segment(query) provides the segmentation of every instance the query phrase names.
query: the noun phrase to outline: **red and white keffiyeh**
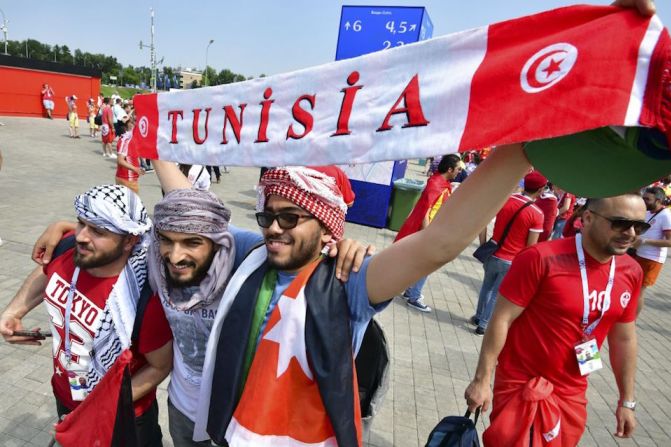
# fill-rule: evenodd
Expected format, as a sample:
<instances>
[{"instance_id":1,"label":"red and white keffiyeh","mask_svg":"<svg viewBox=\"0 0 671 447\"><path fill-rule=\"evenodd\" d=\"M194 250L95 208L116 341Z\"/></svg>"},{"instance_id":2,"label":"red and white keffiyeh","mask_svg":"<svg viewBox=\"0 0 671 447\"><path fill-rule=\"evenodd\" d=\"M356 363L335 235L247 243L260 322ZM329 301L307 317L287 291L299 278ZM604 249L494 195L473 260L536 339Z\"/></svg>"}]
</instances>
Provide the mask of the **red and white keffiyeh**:
<instances>
[{"instance_id":1,"label":"red and white keffiyeh","mask_svg":"<svg viewBox=\"0 0 671 447\"><path fill-rule=\"evenodd\" d=\"M261 179L258 189L258 197L257 210L263 211L267 198L271 195L276 195L291 201L315 216L332 234L335 242L343 237L345 218L347 207L337 186L334 178L312 169L300 167L283 167L271 169L265 172Z\"/></svg>"}]
</instances>

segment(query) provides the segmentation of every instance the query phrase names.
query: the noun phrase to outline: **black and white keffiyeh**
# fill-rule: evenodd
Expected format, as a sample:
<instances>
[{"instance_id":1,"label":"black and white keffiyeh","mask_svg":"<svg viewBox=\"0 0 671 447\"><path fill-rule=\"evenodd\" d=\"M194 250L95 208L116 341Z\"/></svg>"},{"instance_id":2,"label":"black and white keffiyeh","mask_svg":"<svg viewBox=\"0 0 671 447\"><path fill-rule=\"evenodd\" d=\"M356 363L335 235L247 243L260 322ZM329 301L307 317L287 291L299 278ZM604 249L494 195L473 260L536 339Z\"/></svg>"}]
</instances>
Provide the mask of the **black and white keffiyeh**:
<instances>
[{"instance_id":1,"label":"black and white keffiyeh","mask_svg":"<svg viewBox=\"0 0 671 447\"><path fill-rule=\"evenodd\" d=\"M151 230L152 223L140 198L127 187L120 185L102 185L93 187L84 193L77 196L74 202L75 208L78 216L96 226L118 234L145 235Z\"/></svg>"},{"instance_id":2,"label":"black and white keffiyeh","mask_svg":"<svg viewBox=\"0 0 671 447\"><path fill-rule=\"evenodd\" d=\"M87 375L87 385L89 393L97 385L122 352L130 347L137 306L141 291L147 279L147 256L149 237L152 223L139 197L127 187L119 185L102 185L93 187L75 198L75 207L78 217L96 226L118 234L129 234L141 236L111 292L106 302L100 327L94 337L91 355L92 360Z\"/></svg>"}]
</instances>

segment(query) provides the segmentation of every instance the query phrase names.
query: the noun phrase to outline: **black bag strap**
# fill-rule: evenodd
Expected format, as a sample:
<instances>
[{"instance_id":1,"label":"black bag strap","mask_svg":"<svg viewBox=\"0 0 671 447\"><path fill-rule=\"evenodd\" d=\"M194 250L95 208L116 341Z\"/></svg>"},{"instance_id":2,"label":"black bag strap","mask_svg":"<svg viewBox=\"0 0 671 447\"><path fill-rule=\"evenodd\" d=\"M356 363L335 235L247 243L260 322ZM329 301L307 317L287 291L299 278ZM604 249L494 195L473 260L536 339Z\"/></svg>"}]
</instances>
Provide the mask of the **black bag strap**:
<instances>
[{"instance_id":1,"label":"black bag strap","mask_svg":"<svg viewBox=\"0 0 671 447\"><path fill-rule=\"evenodd\" d=\"M474 414L474 418L473 422L475 426L476 425L481 411L481 407L477 407ZM465 413L464 417L469 418L470 418L471 414L472 414L470 410L467 409Z\"/></svg>"},{"instance_id":2,"label":"black bag strap","mask_svg":"<svg viewBox=\"0 0 671 447\"><path fill-rule=\"evenodd\" d=\"M141 327L147 305L152 294L152 290L149 284L149 280L146 279L138 300L136 313L131 339L131 344L136 347L138 341Z\"/></svg>"},{"instance_id":3,"label":"black bag strap","mask_svg":"<svg viewBox=\"0 0 671 447\"><path fill-rule=\"evenodd\" d=\"M205 169L204 165L200 170L194 181L195 184L200 178L202 174Z\"/></svg>"},{"instance_id":4,"label":"black bag strap","mask_svg":"<svg viewBox=\"0 0 671 447\"><path fill-rule=\"evenodd\" d=\"M500 241L497 241L498 247L502 247L507 236L515 220L520 213L528 206L532 205L534 201L529 201L523 205L517 210L508 223L505 228Z\"/></svg>"},{"instance_id":5,"label":"black bag strap","mask_svg":"<svg viewBox=\"0 0 671 447\"><path fill-rule=\"evenodd\" d=\"M666 207L662 207L662 208L653 214L647 221L647 223L650 223L659 213L663 211Z\"/></svg>"}]
</instances>

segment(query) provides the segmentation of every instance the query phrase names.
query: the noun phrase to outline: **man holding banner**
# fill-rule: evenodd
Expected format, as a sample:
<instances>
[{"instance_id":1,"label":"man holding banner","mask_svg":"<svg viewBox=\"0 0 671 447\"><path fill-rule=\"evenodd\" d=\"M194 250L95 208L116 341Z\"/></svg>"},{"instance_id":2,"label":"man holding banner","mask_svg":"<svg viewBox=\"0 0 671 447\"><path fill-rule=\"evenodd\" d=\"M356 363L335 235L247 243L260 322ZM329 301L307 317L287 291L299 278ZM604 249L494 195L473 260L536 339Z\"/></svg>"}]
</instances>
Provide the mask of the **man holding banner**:
<instances>
[{"instance_id":1,"label":"man holding banner","mask_svg":"<svg viewBox=\"0 0 671 447\"><path fill-rule=\"evenodd\" d=\"M668 61L669 37L658 21L615 9L580 6L553 11L497 24L489 27L293 73L180 94L162 93L136 97L138 124L133 140L143 156L191 163L268 166L357 163L427 156L427 148L441 147L447 153L474 147L499 146L445 203L431 225L367 259L345 287L337 280L331 264L320 259L320 250L343 234L344 207L332 181L308 169L282 168L268 171L262 178L261 208L256 216L265 238L265 245L251 253L232 278L220 303L206 355L195 439L213 438L216 442L242 446L272 443L279 437L289 445L339 444L345 446L362 445L351 358L357 352L359 328L400 291L455 258L489 221L530 166L521 146L509 142L542 140L615 125L656 127L669 135L669 120L660 107L670 93L662 75ZM585 115L586 107L599 109L599 114ZM505 104L492 114L490 104ZM655 164L666 171L669 162ZM604 35L610 44L604 51Z\"/></svg>"},{"instance_id":2,"label":"man holding banner","mask_svg":"<svg viewBox=\"0 0 671 447\"><path fill-rule=\"evenodd\" d=\"M429 227L395 243L377 255L366 259L344 284L337 280L334 263L323 260L320 254L325 247L342 237L346 207L333 179L308 168L275 168L266 172L260 182L258 222L266 243L250 253L232 277L219 306L206 353L196 425L196 440L210 438L219 444L240 445L267 445L280 436L292 445L315 445L323 443L349 446L362 445L362 431L353 360L370 319L401 291L454 258L467 246L503 203L519 178L529 167L521 145L499 147L445 203ZM481 204L477 212L458 213L473 203ZM399 263L398 259L413 259L413 263ZM494 194L490 184L500 185Z\"/></svg>"}]
</instances>

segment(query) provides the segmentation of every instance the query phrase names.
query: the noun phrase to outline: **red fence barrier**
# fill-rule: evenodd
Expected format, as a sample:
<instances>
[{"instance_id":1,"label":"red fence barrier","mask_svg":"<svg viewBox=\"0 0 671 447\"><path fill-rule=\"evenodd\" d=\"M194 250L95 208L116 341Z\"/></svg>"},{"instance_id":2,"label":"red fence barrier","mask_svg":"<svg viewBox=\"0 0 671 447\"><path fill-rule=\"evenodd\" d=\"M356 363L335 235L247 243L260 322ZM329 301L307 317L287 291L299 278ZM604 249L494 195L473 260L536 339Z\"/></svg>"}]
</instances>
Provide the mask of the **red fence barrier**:
<instances>
[{"instance_id":1,"label":"red fence barrier","mask_svg":"<svg viewBox=\"0 0 671 447\"><path fill-rule=\"evenodd\" d=\"M66 96L74 95L78 97L77 103L79 117L84 118L88 115L86 101L91 97L96 99L100 91L100 77L38 70L29 68L15 67L0 65L0 115L41 117L46 115L42 104L41 95L42 86L46 83L51 86L55 94L54 118L65 117L67 113Z\"/></svg>"}]
</instances>

